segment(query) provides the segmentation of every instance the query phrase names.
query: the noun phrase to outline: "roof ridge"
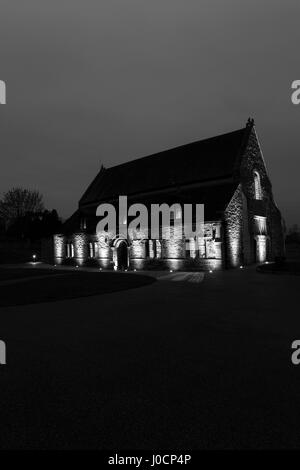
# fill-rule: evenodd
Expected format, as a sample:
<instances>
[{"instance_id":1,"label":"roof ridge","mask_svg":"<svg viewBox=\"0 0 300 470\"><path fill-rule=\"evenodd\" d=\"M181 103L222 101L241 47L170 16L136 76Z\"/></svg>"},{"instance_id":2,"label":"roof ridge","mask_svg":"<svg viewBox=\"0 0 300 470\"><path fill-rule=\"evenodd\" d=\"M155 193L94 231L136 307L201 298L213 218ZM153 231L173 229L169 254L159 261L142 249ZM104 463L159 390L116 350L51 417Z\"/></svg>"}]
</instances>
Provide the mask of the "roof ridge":
<instances>
[{"instance_id":1,"label":"roof ridge","mask_svg":"<svg viewBox=\"0 0 300 470\"><path fill-rule=\"evenodd\" d=\"M150 154L140 157L135 158L126 162L120 163L119 164L104 168L106 169L104 170L109 170L129 164L135 162L143 160L148 158L153 157L176 150L187 148L187 147L201 143L207 142L211 140L215 140L219 138L243 131L247 130L247 126L244 127L230 132L229 132L221 134L207 138L202 139L193 141L188 143L173 147Z\"/></svg>"}]
</instances>

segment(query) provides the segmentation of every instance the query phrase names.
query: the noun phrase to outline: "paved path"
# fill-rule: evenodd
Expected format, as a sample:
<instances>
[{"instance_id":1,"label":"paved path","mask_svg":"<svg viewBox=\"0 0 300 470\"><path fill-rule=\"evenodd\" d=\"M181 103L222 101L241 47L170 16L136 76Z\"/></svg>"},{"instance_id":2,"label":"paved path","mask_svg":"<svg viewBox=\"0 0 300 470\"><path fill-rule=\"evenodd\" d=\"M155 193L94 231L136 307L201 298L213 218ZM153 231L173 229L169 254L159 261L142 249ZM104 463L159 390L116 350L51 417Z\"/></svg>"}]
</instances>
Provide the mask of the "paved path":
<instances>
[{"instance_id":1,"label":"paved path","mask_svg":"<svg viewBox=\"0 0 300 470\"><path fill-rule=\"evenodd\" d=\"M160 273L156 276L157 280L161 281L182 282L199 283L203 281L205 276L204 272L178 272L174 273L162 274ZM152 272L148 274L152 275Z\"/></svg>"},{"instance_id":2,"label":"paved path","mask_svg":"<svg viewBox=\"0 0 300 470\"><path fill-rule=\"evenodd\" d=\"M99 273L99 268L94 268L82 267L78 268L67 266L54 266L41 263L32 263L32 262L25 265L2 265L3 268L12 269L18 267L25 269L45 269L45 275L41 275L21 278L14 280L13 279L0 281L0 285L11 284L49 277L47 274L47 269L55 270L59 272L57 275L51 275L51 277L62 276L66 273L59 274L62 269L66 272L83 271ZM128 271L129 274L137 275L141 274L154 277L158 280L163 281L182 282L199 283L203 281L205 276L205 272L181 272L153 271ZM107 270L110 273L114 272L127 274L127 272ZM102 269L102 272L107 271Z\"/></svg>"}]
</instances>

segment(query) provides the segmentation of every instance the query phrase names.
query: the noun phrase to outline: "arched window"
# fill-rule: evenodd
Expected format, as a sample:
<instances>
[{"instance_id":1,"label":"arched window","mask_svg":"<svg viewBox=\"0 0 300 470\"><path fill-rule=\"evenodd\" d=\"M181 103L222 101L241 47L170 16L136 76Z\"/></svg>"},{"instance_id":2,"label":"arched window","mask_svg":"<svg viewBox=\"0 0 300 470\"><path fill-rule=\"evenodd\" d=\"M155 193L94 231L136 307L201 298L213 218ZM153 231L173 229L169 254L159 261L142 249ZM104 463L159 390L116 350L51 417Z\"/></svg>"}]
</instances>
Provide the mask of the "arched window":
<instances>
[{"instance_id":1,"label":"arched window","mask_svg":"<svg viewBox=\"0 0 300 470\"><path fill-rule=\"evenodd\" d=\"M254 171L254 187L255 199L257 200L261 200L262 198L262 192L260 176L258 172L256 171Z\"/></svg>"}]
</instances>

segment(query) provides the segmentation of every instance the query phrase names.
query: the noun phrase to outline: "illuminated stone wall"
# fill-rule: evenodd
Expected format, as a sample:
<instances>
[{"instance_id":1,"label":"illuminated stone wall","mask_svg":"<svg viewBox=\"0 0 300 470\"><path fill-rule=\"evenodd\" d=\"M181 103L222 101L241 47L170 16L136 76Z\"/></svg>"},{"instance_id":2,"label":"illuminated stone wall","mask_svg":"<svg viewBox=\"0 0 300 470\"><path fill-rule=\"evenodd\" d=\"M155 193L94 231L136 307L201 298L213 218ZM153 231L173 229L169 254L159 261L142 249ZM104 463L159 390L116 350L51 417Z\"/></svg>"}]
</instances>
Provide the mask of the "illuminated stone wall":
<instances>
[{"instance_id":1,"label":"illuminated stone wall","mask_svg":"<svg viewBox=\"0 0 300 470\"><path fill-rule=\"evenodd\" d=\"M237 267L241 264L242 260L242 229L243 207L243 203L241 190L241 186L239 185L225 212L224 218L225 218L226 229L225 233L227 252L227 265L230 267Z\"/></svg>"},{"instance_id":2,"label":"illuminated stone wall","mask_svg":"<svg viewBox=\"0 0 300 470\"><path fill-rule=\"evenodd\" d=\"M51 264L55 264L54 257L54 238L52 237L50 238L43 238L41 241L41 260L46 263ZM60 257L60 260L64 259Z\"/></svg>"},{"instance_id":3,"label":"illuminated stone wall","mask_svg":"<svg viewBox=\"0 0 300 470\"><path fill-rule=\"evenodd\" d=\"M54 264L62 264L65 259L66 255L66 237L62 234L57 234L53 236L54 254Z\"/></svg>"},{"instance_id":4,"label":"illuminated stone wall","mask_svg":"<svg viewBox=\"0 0 300 470\"><path fill-rule=\"evenodd\" d=\"M128 239L129 251L129 269L144 269L148 262L152 262L157 263L163 269L177 270L202 269L211 269L212 264L218 270L222 263L222 253L220 237L221 227L221 222L213 222L206 224L205 238L190 239L186 250L186 241L182 238L175 238L174 233L174 227L170 227L171 238L168 240L162 240ZM93 265L108 269L112 269L116 263L117 255L117 240L105 233L91 235L84 232L79 232L70 236L60 235L55 235L54 239L56 264L66 263L80 266L89 265L93 260ZM66 245L72 243L74 247L74 258L67 258ZM91 260L89 247L90 243L95 243L95 257ZM216 261L215 263L205 263L209 258ZM141 237L146 233L130 234Z\"/></svg>"},{"instance_id":5,"label":"illuminated stone wall","mask_svg":"<svg viewBox=\"0 0 300 470\"><path fill-rule=\"evenodd\" d=\"M146 255L146 251L145 242L144 240L138 240L132 240L130 247L130 259L145 259Z\"/></svg>"},{"instance_id":6,"label":"illuminated stone wall","mask_svg":"<svg viewBox=\"0 0 300 470\"><path fill-rule=\"evenodd\" d=\"M163 227L162 231L161 250L162 258L167 259L181 259L185 258L185 242L183 238L183 231L182 227L176 227L170 226L168 227Z\"/></svg>"},{"instance_id":7,"label":"illuminated stone wall","mask_svg":"<svg viewBox=\"0 0 300 470\"><path fill-rule=\"evenodd\" d=\"M80 266L83 265L88 258L89 256L89 238L87 234L83 232L79 232L81 233L75 233L72 238L72 242L74 246L74 255L76 263Z\"/></svg>"}]
</instances>

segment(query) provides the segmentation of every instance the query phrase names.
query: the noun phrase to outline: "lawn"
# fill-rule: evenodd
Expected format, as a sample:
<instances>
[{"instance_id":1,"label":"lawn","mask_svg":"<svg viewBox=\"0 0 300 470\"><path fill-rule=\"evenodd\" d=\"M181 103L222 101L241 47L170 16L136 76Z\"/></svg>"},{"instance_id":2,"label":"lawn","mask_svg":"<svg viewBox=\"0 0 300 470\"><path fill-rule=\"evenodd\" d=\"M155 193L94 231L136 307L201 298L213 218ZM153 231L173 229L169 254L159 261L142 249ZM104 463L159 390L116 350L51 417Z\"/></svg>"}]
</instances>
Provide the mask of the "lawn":
<instances>
[{"instance_id":1,"label":"lawn","mask_svg":"<svg viewBox=\"0 0 300 470\"><path fill-rule=\"evenodd\" d=\"M0 307L54 301L74 298L94 295L98 295L140 287L155 282L154 278L147 276L123 273L105 272L94 272L50 271L34 269L21 269L15 270L14 268L7 270L0 270L0 280L7 280L33 276L45 275L45 278L28 280L14 284L7 284L0 286Z\"/></svg>"},{"instance_id":2,"label":"lawn","mask_svg":"<svg viewBox=\"0 0 300 470\"><path fill-rule=\"evenodd\" d=\"M12 268L6 268L0 267L0 282L3 281L24 278L39 276L47 276L58 273L54 270L34 268L30 269L31 268L18 268L20 267ZM68 273L68 270L63 272Z\"/></svg>"}]
</instances>

